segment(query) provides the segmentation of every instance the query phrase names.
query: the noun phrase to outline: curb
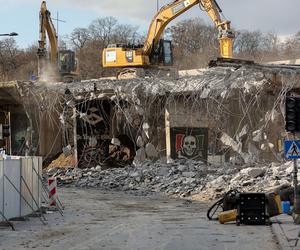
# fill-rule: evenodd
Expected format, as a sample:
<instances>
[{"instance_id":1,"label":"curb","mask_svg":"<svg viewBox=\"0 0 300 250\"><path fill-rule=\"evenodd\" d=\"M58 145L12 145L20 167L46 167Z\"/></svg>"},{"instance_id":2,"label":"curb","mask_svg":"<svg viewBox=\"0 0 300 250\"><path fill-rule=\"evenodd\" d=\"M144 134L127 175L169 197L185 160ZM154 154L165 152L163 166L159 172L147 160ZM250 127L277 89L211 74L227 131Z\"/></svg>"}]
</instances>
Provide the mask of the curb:
<instances>
[{"instance_id":1,"label":"curb","mask_svg":"<svg viewBox=\"0 0 300 250\"><path fill-rule=\"evenodd\" d=\"M273 234L276 239L281 250L287 250L296 249L295 247L291 245L291 242L289 242L287 237L284 232L283 227L282 229L281 222L277 219L275 219L271 226L271 230Z\"/></svg>"}]
</instances>

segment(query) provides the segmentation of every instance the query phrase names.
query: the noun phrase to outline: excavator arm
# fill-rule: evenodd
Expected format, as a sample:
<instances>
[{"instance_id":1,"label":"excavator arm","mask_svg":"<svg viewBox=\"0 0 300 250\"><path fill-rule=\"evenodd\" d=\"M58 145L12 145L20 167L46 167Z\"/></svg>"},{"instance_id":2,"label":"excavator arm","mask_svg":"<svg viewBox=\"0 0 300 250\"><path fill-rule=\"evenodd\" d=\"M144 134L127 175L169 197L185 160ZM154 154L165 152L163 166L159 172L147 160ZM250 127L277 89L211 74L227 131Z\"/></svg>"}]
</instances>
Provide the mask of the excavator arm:
<instances>
[{"instance_id":1,"label":"excavator arm","mask_svg":"<svg viewBox=\"0 0 300 250\"><path fill-rule=\"evenodd\" d=\"M232 50L234 35L230 28L230 21L226 20L222 20L220 13L222 12L215 0L175 0L175 1L162 7L156 15L152 21L148 33L147 38L144 44L143 51L145 55L149 55L153 48L157 47L162 34L168 24L177 17L185 12L194 6L198 4L206 11L212 20L219 31L220 47L222 57L228 58L232 58Z\"/></svg>"},{"instance_id":2,"label":"excavator arm","mask_svg":"<svg viewBox=\"0 0 300 250\"><path fill-rule=\"evenodd\" d=\"M51 13L47 10L46 3L44 0L41 5L40 14L40 32L39 47L38 51L39 59L42 60L46 57L46 33L48 36L49 41L50 45L50 52L51 50L50 57L51 63L55 65L57 64L58 56L58 40L55 28L51 19Z\"/></svg>"}]
</instances>

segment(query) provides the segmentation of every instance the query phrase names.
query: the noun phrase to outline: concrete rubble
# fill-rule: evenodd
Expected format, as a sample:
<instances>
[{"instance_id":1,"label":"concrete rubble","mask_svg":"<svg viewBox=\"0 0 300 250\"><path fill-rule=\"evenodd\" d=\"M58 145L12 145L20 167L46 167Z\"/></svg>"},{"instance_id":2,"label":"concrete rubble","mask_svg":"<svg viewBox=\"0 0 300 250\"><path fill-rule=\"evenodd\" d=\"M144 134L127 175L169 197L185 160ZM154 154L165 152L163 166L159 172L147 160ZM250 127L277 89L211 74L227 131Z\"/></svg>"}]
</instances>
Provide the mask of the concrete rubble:
<instances>
[{"instance_id":1,"label":"concrete rubble","mask_svg":"<svg viewBox=\"0 0 300 250\"><path fill-rule=\"evenodd\" d=\"M133 193L137 195L148 195L152 193L163 193L169 196L182 197L188 197L199 200L211 200L219 197L230 189L235 189L252 192L271 191L289 186L292 174L289 163L251 164L240 165L240 166L228 163L221 166L217 165L206 164L202 162L190 161L176 161L167 164L160 161L154 162L148 161L141 164L128 166L124 168L119 168L103 169L99 166L93 168L79 169L71 168L66 170L55 168L47 171L48 175L56 176L61 185L69 184L74 185L79 188L98 188L107 190L124 191Z\"/></svg>"}]
</instances>

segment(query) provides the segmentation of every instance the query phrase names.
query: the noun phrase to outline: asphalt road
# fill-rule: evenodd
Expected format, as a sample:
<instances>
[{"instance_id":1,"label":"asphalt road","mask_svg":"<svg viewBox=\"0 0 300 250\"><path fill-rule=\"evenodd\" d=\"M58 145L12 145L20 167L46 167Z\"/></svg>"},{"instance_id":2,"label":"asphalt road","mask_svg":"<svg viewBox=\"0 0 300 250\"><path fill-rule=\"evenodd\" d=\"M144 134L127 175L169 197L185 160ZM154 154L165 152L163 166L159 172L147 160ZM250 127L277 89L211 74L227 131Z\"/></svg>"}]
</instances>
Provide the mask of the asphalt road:
<instances>
[{"instance_id":1,"label":"asphalt road","mask_svg":"<svg viewBox=\"0 0 300 250\"><path fill-rule=\"evenodd\" d=\"M87 249L130 250L145 250L149 249L168 250L242 250L253 250L257 249L276 250L278 246L269 226L242 226L238 227L234 224L228 225L221 225L217 222L211 222L206 219L206 211L208 204L196 202L190 203L181 200L169 199L162 197L138 197L122 193L105 192L93 189L82 190L67 188L62 188L60 192L60 198L65 205L64 218L58 212L47 214L48 224L43 226L38 218L32 218L24 222L15 222L17 231L13 232L8 228L0 228L0 249L12 250L21 249L73 249L83 250Z\"/></svg>"}]
</instances>

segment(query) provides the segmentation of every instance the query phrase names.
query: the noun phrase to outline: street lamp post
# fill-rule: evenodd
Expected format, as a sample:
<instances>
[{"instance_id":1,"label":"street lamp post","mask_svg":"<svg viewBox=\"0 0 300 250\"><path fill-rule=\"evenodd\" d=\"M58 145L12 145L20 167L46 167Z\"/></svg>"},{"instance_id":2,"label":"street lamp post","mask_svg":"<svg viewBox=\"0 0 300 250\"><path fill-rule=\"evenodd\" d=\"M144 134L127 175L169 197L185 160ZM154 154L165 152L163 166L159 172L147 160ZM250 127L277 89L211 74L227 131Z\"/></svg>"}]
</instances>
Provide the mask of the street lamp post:
<instances>
[{"instance_id":1,"label":"street lamp post","mask_svg":"<svg viewBox=\"0 0 300 250\"><path fill-rule=\"evenodd\" d=\"M18 36L18 33L14 32L10 32L12 33L8 33L0 34L0 36Z\"/></svg>"}]
</instances>

